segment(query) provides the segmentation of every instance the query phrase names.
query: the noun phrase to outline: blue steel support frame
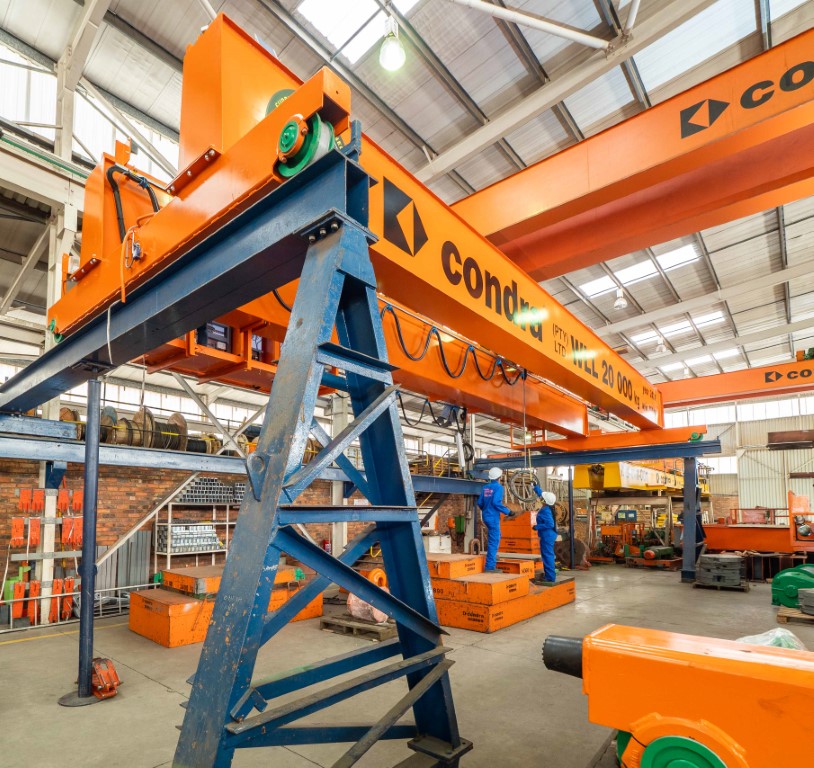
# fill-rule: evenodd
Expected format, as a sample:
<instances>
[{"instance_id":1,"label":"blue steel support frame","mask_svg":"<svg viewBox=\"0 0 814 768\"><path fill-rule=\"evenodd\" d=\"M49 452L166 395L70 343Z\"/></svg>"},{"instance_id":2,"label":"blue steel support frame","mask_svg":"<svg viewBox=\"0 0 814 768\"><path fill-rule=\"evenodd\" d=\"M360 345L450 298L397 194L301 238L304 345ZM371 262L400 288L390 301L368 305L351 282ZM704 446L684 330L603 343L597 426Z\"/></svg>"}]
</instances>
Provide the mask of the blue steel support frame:
<instances>
[{"instance_id":1,"label":"blue steel support frame","mask_svg":"<svg viewBox=\"0 0 814 768\"><path fill-rule=\"evenodd\" d=\"M695 581L697 559L706 538L701 516L700 489L698 482L698 473L697 458L687 456L684 460L684 477L682 526L682 544L683 550L681 578L682 582L690 583Z\"/></svg>"},{"instance_id":2,"label":"blue steel support frame","mask_svg":"<svg viewBox=\"0 0 814 768\"><path fill-rule=\"evenodd\" d=\"M407 465L377 302L366 231L344 220L308 249L263 427L248 469L252 491L244 499L186 713L173 766L229 766L236 748L355 739L358 745L346 753L343 764L352 765L376 739L414 737L410 744L416 751L435 750L436 765L455 765L472 744L460 739L444 655L422 542L414 494ZM386 655L400 654L404 659L285 705L269 706L270 698L368 666L384 657L365 651L320 664L307 677L295 676L287 683L251 682L257 651L330 580L348 588L397 620L399 643L386 649ZM290 506L296 497L356 438L359 442L364 465L364 485L371 507L349 511ZM325 727L323 740L314 729L291 726L296 721L370 687L405 677L410 690L382 721L365 726ZM333 440L322 440L324 447L308 465L299 465L312 425L312 417L325 362L343 369L356 420ZM335 559L293 531L293 522L331 519L369 520L375 526ZM284 551L317 570L318 577L273 614L266 613L280 556ZM390 590L388 595L349 567L372 540L381 544ZM412 706L416 725L398 727L396 720ZM340 345L330 342L335 327Z\"/></svg>"}]
</instances>

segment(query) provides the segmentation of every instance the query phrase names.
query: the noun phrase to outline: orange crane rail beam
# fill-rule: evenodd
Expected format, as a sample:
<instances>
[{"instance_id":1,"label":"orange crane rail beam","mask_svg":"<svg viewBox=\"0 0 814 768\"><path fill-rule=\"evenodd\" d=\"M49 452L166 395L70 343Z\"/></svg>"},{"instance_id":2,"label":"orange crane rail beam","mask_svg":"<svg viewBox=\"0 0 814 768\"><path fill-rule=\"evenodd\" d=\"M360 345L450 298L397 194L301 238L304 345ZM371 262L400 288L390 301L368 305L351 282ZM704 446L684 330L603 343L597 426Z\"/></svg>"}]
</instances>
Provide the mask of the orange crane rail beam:
<instances>
[{"instance_id":1,"label":"orange crane rail beam","mask_svg":"<svg viewBox=\"0 0 814 768\"><path fill-rule=\"evenodd\" d=\"M814 360L804 360L785 364L773 365L726 373L673 381L657 385L663 397L665 407L683 407L761 397L786 395L814 390Z\"/></svg>"},{"instance_id":2,"label":"orange crane rail beam","mask_svg":"<svg viewBox=\"0 0 814 768\"><path fill-rule=\"evenodd\" d=\"M666 428L658 431L638 432L618 432L614 433L592 432L584 437L571 437L559 440L550 440L534 447L566 452L613 449L630 447L651 446L696 441L707 432L707 426L691 426L687 427Z\"/></svg>"},{"instance_id":3,"label":"orange crane rail beam","mask_svg":"<svg viewBox=\"0 0 814 768\"><path fill-rule=\"evenodd\" d=\"M810 30L630 119L511 176L454 204L452 208L537 280L543 280L805 197L814 193L814 30Z\"/></svg>"},{"instance_id":4,"label":"orange crane rail beam","mask_svg":"<svg viewBox=\"0 0 814 768\"><path fill-rule=\"evenodd\" d=\"M219 227L260 196L284 181L275 151L284 127L293 120L307 121L317 114L341 136L349 133L350 92L348 86L324 68L303 84L256 42L221 15L188 53L184 65L180 151L182 171L169 187L171 198L154 214L142 203L132 211L138 185L121 180L129 212L139 213L132 236L140 243L139 259L122 262L130 245L122 246L115 226L116 214L108 194L95 201L96 217L83 237L78 283L48 311L57 332L69 333L163 269L200 239ZM557 302L532 279L370 140L363 137L360 164L377 183L369 190L370 228L379 238L370 251L382 293L470 339L643 429L663 426L663 411L656 387ZM98 195L106 188L99 168L89 178L85 195ZM265 115L270 100L275 108ZM108 169L114 158L104 160Z\"/></svg>"}]
</instances>

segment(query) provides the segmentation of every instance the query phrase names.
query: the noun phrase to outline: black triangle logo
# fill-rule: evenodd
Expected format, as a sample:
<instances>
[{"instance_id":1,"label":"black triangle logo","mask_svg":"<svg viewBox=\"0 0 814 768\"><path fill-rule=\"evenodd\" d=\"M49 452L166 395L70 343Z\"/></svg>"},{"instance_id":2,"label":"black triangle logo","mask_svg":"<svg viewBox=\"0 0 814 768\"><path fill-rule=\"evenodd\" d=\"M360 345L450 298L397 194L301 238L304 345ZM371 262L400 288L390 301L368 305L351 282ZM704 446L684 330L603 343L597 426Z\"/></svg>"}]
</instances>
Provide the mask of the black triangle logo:
<instances>
[{"instance_id":1,"label":"black triangle logo","mask_svg":"<svg viewBox=\"0 0 814 768\"><path fill-rule=\"evenodd\" d=\"M384 238L407 254L413 256L425 245L428 240L426 230L413 200L405 193L388 179L384 178L383 194L384 198L383 212L384 216L383 229ZM412 238L414 242L410 243L399 220L399 216L408 206L412 206L412 221L413 227Z\"/></svg>"},{"instance_id":2,"label":"black triangle logo","mask_svg":"<svg viewBox=\"0 0 814 768\"><path fill-rule=\"evenodd\" d=\"M765 373L765 382L768 383L774 382L778 380L783 377L782 373L775 371L770 371Z\"/></svg>"},{"instance_id":3,"label":"black triangle logo","mask_svg":"<svg viewBox=\"0 0 814 768\"><path fill-rule=\"evenodd\" d=\"M680 113L681 138L686 138L705 130L715 123L728 107L730 103L717 100L708 99L684 109Z\"/></svg>"}]
</instances>

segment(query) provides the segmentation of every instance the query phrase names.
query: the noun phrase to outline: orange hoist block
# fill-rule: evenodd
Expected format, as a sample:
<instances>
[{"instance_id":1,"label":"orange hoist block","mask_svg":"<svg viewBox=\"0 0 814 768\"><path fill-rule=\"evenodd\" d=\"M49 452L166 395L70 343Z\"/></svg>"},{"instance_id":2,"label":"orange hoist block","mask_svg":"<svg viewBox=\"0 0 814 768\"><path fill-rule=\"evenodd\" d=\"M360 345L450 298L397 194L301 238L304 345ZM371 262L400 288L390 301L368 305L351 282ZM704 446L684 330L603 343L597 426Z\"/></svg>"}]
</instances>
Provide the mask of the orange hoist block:
<instances>
[{"instance_id":1,"label":"orange hoist block","mask_svg":"<svg viewBox=\"0 0 814 768\"><path fill-rule=\"evenodd\" d=\"M62 513L66 513L69 509L70 505L70 492L67 488L63 488L58 491L57 506L57 510Z\"/></svg>"},{"instance_id":2,"label":"orange hoist block","mask_svg":"<svg viewBox=\"0 0 814 768\"><path fill-rule=\"evenodd\" d=\"M72 503L72 510L75 512L81 512L83 507L83 490L76 490L73 492Z\"/></svg>"},{"instance_id":3,"label":"orange hoist block","mask_svg":"<svg viewBox=\"0 0 814 768\"><path fill-rule=\"evenodd\" d=\"M25 518L21 517L11 517L11 533L10 546L13 548L19 548L25 545Z\"/></svg>"},{"instance_id":4,"label":"orange hoist block","mask_svg":"<svg viewBox=\"0 0 814 768\"><path fill-rule=\"evenodd\" d=\"M32 503L32 489L20 489L20 493L18 507L20 511L27 512L31 511Z\"/></svg>"},{"instance_id":5,"label":"orange hoist block","mask_svg":"<svg viewBox=\"0 0 814 768\"><path fill-rule=\"evenodd\" d=\"M32 625L39 623L40 607L39 599L41 592L41 582L35 580L29 582L29 591L28 598L26 605L26 615L29 619Z\"/></svg>"},{"instance_id":6,"label":"orange hoist block","mask_svg":"<svg viewBox=\"0 0 814 768\"><path fill-rule=\"evenodd\" d=\"M66 620L71 617L73 602L73 594L75 586L75 581L73 577L68 577L64 579L63 588L64 597L61 600L61 619Z\"/></svg>"},{"instance_id":7,"label":"orange hoist block","mask_svg":"<svg viewBox=\"0 0 814 768\"><path fill-rule=\"evenodd\" d=\"M49 618L49 623L57 623L60 617L61 600L59 598L63 590L63 579L54 579L52 586L52 598L50 603Z\"/></svg>"},{"instance_id":8,"label":"orange hoist block","mask_svg":"<svg viewBox=\"0 0 814 768\"><path fill-rule=\"evenodd\" d=\"M109 659L98 657L93 659L92 664L92 689L95 696L100 699L105 699L113 697L117 694L117 689L121 682L118 676L112 661Z\"/></svg>"},{"instance_id":9,"label":"orange hoist block","mask_svg":"<svg viewBox=\"0 0 814 768\"><path fill-rule=\"evenodd\" d=\"M22 581L18 581L14 583L13 592L13 601L11 610L12 618L17 619L22 618L23 614L24 606L23 598L25 597L25 592L26 582Z\"/></svg>"},{"instance_id":10,"label":"orange hoist block","mask_svg":"<svg viewBox=\"0 0 814 768\"><path fill-rule=\"evenodd\" d=\"M40 544L41 534L41 518L28 518L28 547L36 547Z\"/></svg>"},{"instance_id":11,"label":"orange hoist block","mask_svg":"<svg viewBox=\"0 0 814 768\"><path fill-rule=\"evenodd\" d=\"M34 489L32 496L32 512L43 512L45 508L45 493L44 489Z\"/></svg>"}]
</instances>

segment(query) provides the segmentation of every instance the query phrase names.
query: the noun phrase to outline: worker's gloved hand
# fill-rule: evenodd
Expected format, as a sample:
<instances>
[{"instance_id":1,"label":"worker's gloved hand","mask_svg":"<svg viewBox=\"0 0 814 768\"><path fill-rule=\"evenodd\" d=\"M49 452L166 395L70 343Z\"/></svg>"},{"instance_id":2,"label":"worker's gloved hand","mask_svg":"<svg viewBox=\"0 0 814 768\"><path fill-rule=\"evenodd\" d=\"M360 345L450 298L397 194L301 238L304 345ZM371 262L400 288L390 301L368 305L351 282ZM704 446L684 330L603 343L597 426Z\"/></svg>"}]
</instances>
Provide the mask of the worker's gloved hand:
<instances>
[{"instance_id":1,"label":"worker's gloved hand","mask_svg":"<svg viewBox=\"0 0 814 768\"><path fill-rule=\"evenodd\" d=\"M512 520L516 518L518 516L516 512L510 512L510 514L506 515L506 519L508 520Z\"/></svg>"}]
</instances>

